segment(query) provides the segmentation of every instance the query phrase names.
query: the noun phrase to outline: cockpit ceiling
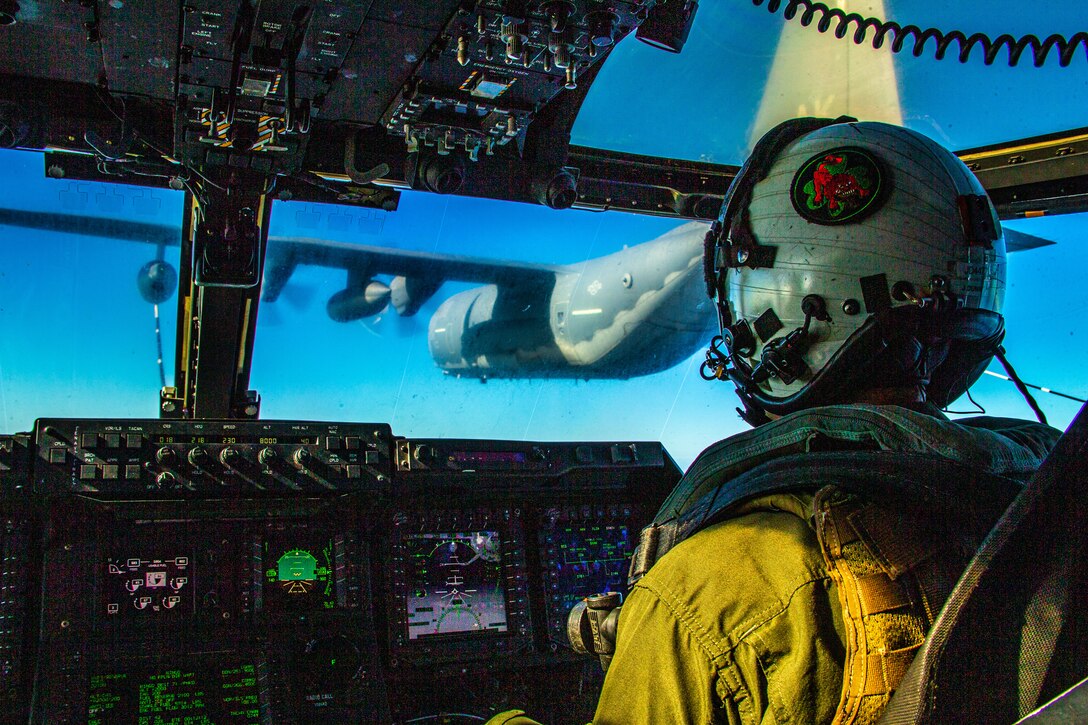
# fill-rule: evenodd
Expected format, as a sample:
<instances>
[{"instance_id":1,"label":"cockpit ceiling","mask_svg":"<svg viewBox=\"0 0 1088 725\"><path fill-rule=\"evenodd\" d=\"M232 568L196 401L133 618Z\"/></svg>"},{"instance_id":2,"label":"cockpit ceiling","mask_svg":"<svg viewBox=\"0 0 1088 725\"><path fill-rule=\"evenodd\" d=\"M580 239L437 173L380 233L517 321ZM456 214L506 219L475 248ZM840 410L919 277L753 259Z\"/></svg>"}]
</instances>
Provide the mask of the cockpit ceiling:
<instances>
[{"instance_id":1,"label":"cockpit ceiling","mask_svg":"<svg viewBox=\"0 0 1088 725\"><path fill-rule=\"evenodd\" d=\"M682 60L653 48L653 56L636 56L641 44L620 44L660 3L656 0L476 0L311 0L289 3L266 0L10 0L0 3L0 111L15 119L1 145L85 155L59 164L57 174L163 186L173 163L189 168L241 168L280 178L279 191L295 198L389 208L394 187L568 207L615 209L692 219L713 219L746 145L776 114L766 110L782 99L784 116L850 112L805 98L835 99L840 91L811 84L804 72L817 43L829 43L838 56L876 52L761 13L734 23L733 11L706 2ZM945 113L947 93L967 69L950 60L940 69L947 83L928 73L927 61L882 55L875 74L865 63L845 64L863 75L892 120L927 133L962 153L993 199L1003 219L1088 209L1085 133L1077 116L1051 113L1058 101L1030 113L991 113L986 119L1025 115L1048 119L1017 136L1014 124L994 132L968 99ZM1039 96L1058 100L1079 86L1076 67L1039 69L1051 83ZM95 165L110 148L125 154L126 168L154 166L123 178ZM995 98L1021 87L988 66L980 83L995 83ZM805 88L785 93L773 78L800 78ZM977 128L997 141L964 150ZM937 89L904 105L899 95L925 86ZM303 169L334 186L293 179ZM367 192L340 193L349 180ZM945 137L954 124L961 143ZM1010 95L1004 106L1024 107Z\"/></svg>"},{"instance_id":2,"label":"cockpit ceiling","mask_svg":"<svg viewBox=\"0 0 1088 725\"><path fill-rule=\"evenodd\" d=\"M98 84L119 95L133 94L172 102L178 70L179 25L185 11L178 0L114 0L97 4L76 2L20 3L18 22L0 31L0 67L8 74L79 83ZM328 14L344 12L345 20L361 19L351 30L337 82L331 85L320 114L326 120L376 125L458 7L457 0L406 1L402 0L353 1L320 3ZM229 73L230 55L220 58L208 58L192 66L215 72L214 65L223 64Z\"/></svg>"}]
</instances>

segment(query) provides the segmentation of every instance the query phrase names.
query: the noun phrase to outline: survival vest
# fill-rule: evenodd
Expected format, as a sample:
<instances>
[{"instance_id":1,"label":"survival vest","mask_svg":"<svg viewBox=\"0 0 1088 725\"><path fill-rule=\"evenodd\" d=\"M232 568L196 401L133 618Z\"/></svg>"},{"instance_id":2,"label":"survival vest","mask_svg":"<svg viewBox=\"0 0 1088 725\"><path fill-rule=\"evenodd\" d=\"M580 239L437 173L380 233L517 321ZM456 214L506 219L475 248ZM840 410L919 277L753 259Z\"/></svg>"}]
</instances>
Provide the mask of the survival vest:
<instances>
[{"instance_id":1,"label":"survival vest","mask_svg":"<svg viewBox=\"0 0 1088 725\"><path fill-rule=\"evenodd\" d=\"M715 444L699 456L642 534L631 562L628 586L633 586L668 550L700 530L728 518L744 503L767 494L794 491L816 492L811 516L829 574L837 586L846 638L843 690L834 724L876 723L967 562L998 518L1055 444L1061 432L1040 424L997 418L980 418L951 422L907 409L890 406L852 405L808 409Z\"/></svg>"}]
</instances>

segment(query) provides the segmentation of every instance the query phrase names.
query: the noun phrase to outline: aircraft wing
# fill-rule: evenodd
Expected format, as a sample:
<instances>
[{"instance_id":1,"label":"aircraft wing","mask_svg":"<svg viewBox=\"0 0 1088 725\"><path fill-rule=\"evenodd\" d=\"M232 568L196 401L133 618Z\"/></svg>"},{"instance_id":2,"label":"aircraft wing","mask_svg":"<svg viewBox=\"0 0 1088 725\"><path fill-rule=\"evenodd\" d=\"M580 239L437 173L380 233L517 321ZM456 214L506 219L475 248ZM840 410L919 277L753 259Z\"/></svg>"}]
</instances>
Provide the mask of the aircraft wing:
<instances>
[{"instance_id":1,"label":"aircraft wing","mask_svg":"<svg viewBox=\"0 0 1088 725\"><path fill-rule=\"evenodd\" d=\"M380 274L398 276L437 285L445 281L458 281L511 286L534 285L553 282L556 274L564 268L558 266L469 257L355 244L301 237L269 236L262 296L265 301L275 301L297 265L311 265L343 269L364 278Z\"/></svg>"},{"instance_id":2,"label":"aircraft wing","mask_svg":"<svg viewBox=\"0 0 1088 725\"><path fill-rule=\"evenodd\" d=\"M384 275L399 276L434 285L435 290L445 280L516 286L550 283L562 268L557 266L468 257L354 244L302 237L269 236L262 297L266 302L277 299L297 265L311 265L338 268L364 276ZM0 226L10 226L153 244L159 246L178 246L180 242L180 227L92 216L0 208Z\"/></svg>"},{"instance_id":3,"label":"aircraft wing","mask_svg":"<svg viewBox=\"0 0 1088 725\"><path fill-rule=\"evenodd\" d=\"M296 267L301 264L341 268L361 276L384 274L422 281L436 286L444 281L460 281L498 284L502 286L549 282L562 267L394 249L386 247L360 245L302 237L278 237L270 237L262 297L267 301L275 301ZM90 216L0 208L0 225L21 227L141 242L164 246L177 246L180 241L180 227ZM1017 252L1052 245L1053 241L1006 227L1004 233L1008 252Z\"/></svg>"},{"instance_id":4,"label":"aircraft wing","mask_svg":"<svg viewBox=\"0 0 1088 725\"><path fill-rule=\"evenodd\" d=\"M1055 242L1041 237L1017 231L1004 225L1002 228L1006 244L1006 249L1008 253L1023 251L1054 245Z\"/></svg>"},{"instance_id":5,"label":"aircraft wing","mask_svg":"<svg viewBox=\"0 0 1088 725\"><path fill-rule=\"evenodd\" d=\"M11 226L127 241L134 241L166 246L180 246L180 226L174 226L132 221L128 220L49 212L36 212L5 208L0 208L0 226Z\"/></svg>"}]
</instances>

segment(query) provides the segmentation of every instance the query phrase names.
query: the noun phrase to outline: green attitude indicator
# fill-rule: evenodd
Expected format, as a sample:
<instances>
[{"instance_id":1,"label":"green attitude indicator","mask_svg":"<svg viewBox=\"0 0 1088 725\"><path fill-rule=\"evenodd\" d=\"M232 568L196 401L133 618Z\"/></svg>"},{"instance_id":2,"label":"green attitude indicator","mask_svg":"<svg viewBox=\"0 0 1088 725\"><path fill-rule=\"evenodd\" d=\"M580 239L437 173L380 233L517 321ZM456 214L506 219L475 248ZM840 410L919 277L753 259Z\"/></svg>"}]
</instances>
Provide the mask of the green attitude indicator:
<instances>
[{"instance_id":1,"label":"green attitude indicator","mask_svg":"<svg viewBox=\"0 0 1088 725\"><path fill-rule=\"evenodd\" d=\"M314 587L318 574L318 561L310 552L298 549L284 553L278 560L278 579L281 586L289 595L302 595L309 594Z\"/></svg>"},{"instance_id":2,"label":"green attitude indicator","mask_svg":"<svg viewBox=\"0 0 1088 725\"><path fill-rule=\"evenodd\" d=\"M333 570L333 544L329 541L325 546L309 548L283 548L266 541L265 548L265 590L264 599L266 608L309 609L334 609L336 604Z\"/></svg>"}]
</instances>

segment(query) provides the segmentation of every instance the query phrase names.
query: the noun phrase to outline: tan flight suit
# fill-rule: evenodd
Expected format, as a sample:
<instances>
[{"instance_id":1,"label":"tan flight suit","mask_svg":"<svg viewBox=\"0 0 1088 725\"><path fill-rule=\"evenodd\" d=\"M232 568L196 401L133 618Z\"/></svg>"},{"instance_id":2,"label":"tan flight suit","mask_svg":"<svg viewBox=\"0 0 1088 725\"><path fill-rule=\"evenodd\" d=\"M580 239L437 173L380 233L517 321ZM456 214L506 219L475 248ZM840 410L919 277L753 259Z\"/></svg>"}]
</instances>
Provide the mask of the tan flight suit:
<instances>
[{"instance_id":1,"label":"tan flight suit","mask_svg":"<svg viewBox=\"0 0 1088 725\"><path fill-rule=\"evenodd\" d=\"M875 723L978 541L934 541L923 520L858 499L829 486L817 492L768 494L729 509L729 518L697 532L675 545L638 580L620 610L616 647L594 719L594 725L697 723L818 723ZM1053 446L1060 432L1040 425L997 419L949 422L911 411L883 406L834 406L800 413L722 442L711 454L730 465L722 467L726 478L753 462L824 439L863 441L877 450L910 452L956 460L999 475L1025 480ZM684 490L682 482L665 507L680 511L707 489ZM513 710L489 722L516 725L533 722Z\"/></svg>"},{"instance_id":2,"label":"tan flight suit","mask_svg":"<svg viewBox=\"0 0 1088 725\"><path fill-rule=\"evenodd\" d=\"M856 498L830 485L817 492L769 494L736 506L726 519L680 541L639 579L623 604L617 628L617 644L594 719L595 725L622 723L827 723L859 725L876 722L985 531L934 537L925 518ZM711 455L724 461L764 460L776 450L796 450L792 441L860 440L879 450L909 452L958 461L1000 475L1024 481L1053 446L1060 432L1034 423L983 418L953 423L904 409L880 406L835 406L803 412L727 441ZM664 508L687 505L682 483Z\"/></svg>"},{"instance_id":3,"label":"tan flight suit","mask_svg":"<svg viewBox=\"0 0 1088 725\"><path fill-rule=\"evenodd\" d=\"M808 519L813 497L782 494L765 497L746 506L744 514L706 529L677 545L640 580L625 602L619 617L617 650L605 680L594 723L809 723L830 722L839 703L844 663L844 628L834 585L826 569L814 529Z\"/></svg>"}]
</instances>

